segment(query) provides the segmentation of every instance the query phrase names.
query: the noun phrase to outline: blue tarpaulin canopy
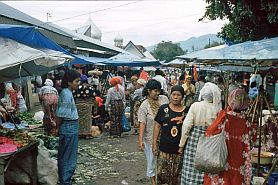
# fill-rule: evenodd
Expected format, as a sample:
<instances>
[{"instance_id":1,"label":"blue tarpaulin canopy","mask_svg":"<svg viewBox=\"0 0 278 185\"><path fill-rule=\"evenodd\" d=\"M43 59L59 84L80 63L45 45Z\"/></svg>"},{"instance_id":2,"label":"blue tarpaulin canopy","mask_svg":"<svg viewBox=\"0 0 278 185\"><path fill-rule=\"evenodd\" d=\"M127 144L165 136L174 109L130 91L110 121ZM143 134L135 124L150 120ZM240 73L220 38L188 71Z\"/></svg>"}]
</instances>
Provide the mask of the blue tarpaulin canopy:
<instances>
[{"instance_id":1,"label":"blue tarpaulin canopy","mask_svg":"<svg viewBox=\"0 0 278 185\"><path fill-rule=\"evenodd\" d=\"M35 27L31 26L12 25L4 24L0 24L0 35L1 37L5 37L16 41L34 48L45 48L63 52L68 53L65 49L60 46L45 36L38 31L37 31Z\"/></svg>"},{"instance_id":2,"label":"blue tarpaulin canopy","mask_svg":"<svg viewBox=\"0 0 278 185\"><path fill-rule=\"evenodd\" d=\"M186 55L178 56L178 58L188 59L195 60L198 62L210 64L221 64L225 63L235 65L244 65L248 66L252 65L267 66L271 66L277 65L278 57L278 37L274 37L276 38L265 39L257 41L249 41L223 48L219 49L211 49L203 50L192 53Z\"/></svg>"},{"instance_id":3,"label":"blue tarpaulin canopy","mask_svg":"<svg viewBox=\"0 0 278 185\"><path fill-rule=\"evenodd\" d=\"M62 52L69 55L73 56L73 55L50 39L38 31L36 30L40 28L36 28L32 26L12 25L6 24L0 24L0 36L6 38L8 38L14 40L18 42L34 48L42 48L49 49ZM75 55L75 58L74 62L84 62L83 59L77 58Z\"/></svg>"},{"instance_id":4,"label":"blue tarpaulin canopy","mask_svg":"<svg viewBox=\"0 0 278 185\"><path fill-rule=\"evenodd\" d=\"M137 56L130 53L121 53L108 59L100 63L102 63L107 65L118 66L126 66L135 67L152 66L156 66L160 65L159 61L151 59L145 58L141 58Z\"/></svg>"},{"instance_id":5,"label":"blue tarpaulin canopy","mask_svg":"<svg viewBox=\"0 0 278 185\"><path fill-rule=\"evenodd\" d=\"M106 60L107 60L107 58L91 57L89 57L81 55L73 55L78 58L78 60L74 61L71 63L69 64L83 64L87 65L91 64L98 65L105 65L100 62L102 62ZM79 59L83 59L80 62Z\"/></svg>"}]
</instances>

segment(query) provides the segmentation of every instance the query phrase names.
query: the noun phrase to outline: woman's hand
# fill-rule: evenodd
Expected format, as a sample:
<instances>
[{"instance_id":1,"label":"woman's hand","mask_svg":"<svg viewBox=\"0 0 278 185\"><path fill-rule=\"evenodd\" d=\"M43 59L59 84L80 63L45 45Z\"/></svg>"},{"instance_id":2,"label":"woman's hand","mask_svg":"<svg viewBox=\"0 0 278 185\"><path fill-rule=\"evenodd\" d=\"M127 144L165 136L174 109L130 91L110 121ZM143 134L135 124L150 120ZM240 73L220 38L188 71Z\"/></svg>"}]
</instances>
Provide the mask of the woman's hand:
<instances>
[{"instance_id":1,"label":"woman's hand","mask_svg":"<svg viewBox=\"0 0 278 185\"><path fill-rule=\"evenodd\" d=\"M157 156L158 154L157 143L153 143L152 148L153 155Z\"/></svg>"},{"instance_id":2,"label":"woman's hand","mask_svg":"<svg viewBox=\"0 0 278 185\"><path fill-rule=\"evenodd\" d=\"M143 141L139 141L139 142L138 146L141 151L144 151L145 146L144 145Z\"/></svg>"},{"instance_id":3,"label":"woman's hand","mask_svg":"<svg viewBox=\"0 0 278 185\"><path fill-rule=\"evenodd\" d=\"M183 147L179 147L178 153L180 156L183 152L184 148Z\"/></svg>"}]
</instances>

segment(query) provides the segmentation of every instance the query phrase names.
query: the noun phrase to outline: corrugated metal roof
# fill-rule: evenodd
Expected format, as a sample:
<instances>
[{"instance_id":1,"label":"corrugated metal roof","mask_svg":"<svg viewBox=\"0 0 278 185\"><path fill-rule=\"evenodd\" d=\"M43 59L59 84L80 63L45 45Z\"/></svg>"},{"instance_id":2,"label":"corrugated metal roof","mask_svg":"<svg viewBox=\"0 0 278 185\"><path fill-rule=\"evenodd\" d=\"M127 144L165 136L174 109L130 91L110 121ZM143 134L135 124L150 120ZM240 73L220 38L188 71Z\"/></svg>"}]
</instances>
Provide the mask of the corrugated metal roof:
<instances>
[{"instance_id":1,"label":"corrugated metal roof","mask_svg":"<svg viewBox=\"0 0 278 185\"><path fill-rule=\"evenodd\" d=\"M4 24L25 25L30 25L39 27L44 29L38 30L42 33L59 44L68 48L75 48L75 45L73 40L71 36L47 24L24 13L5 4L1 2L0 3L0 23Z\"/></svg>"},{"instance_id":2,"label":"corrugated metal roof","mask_svg":"<svg viewBox=\"0 0 278 185\"><path fill-rule=\"evenodd\" d=\"M37 26L43 28L47 29L54 32L58 33L62 35L69 36L68 34L60 30L53 27L48 24L37 19L14 8L5 4L6 3L0 2L0 15L1 15L18 20L22 21L23 22Z\"/></svg>"},{"instance_id":3,"label":"corrugated metal roof","mask_svg":"<svg viewBox=\"0 0 278 185\"><path fill-rule=\"evenodd\" d=\"M76 48L76 46L82 47L86 47L94 49L102 50L114 53L113 55L121 52L125 53L126 51L117 47L104 43L100 41L75 32L59 26L52 23L46 23L41 21L10 6L9 6L2 2L0 2L0 24L1 22L1 16L3 20L4 19L7 18L6 20L2 22L8 24L10 20L12 22L9 24L15 24L15 22L19 22L20 21L27 24L28 25L33 25L44 29L46 30L38 30L41 32L52 39L59 44L72 48ZM79 42L74 42L74 40L88 42L88 44L83 43ZM59 35L61 35L61 38L59 38ZM65 40L67 36L67 41L63 40Z\"/></svg>"}]
</instances>

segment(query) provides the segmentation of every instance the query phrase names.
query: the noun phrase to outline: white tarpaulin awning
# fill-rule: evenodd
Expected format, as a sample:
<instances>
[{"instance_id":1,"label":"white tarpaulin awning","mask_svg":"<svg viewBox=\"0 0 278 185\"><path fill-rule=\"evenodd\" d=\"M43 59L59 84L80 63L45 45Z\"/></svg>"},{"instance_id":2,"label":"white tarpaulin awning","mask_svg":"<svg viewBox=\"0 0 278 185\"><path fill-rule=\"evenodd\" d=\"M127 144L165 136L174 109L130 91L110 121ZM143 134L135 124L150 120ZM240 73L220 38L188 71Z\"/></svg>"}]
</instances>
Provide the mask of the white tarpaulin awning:
<instances>
[{"instance_id":1,"label":"white tarpaulin awning","mask_svg":"<svg viewBox=\"0 0 278 185\"><path fill-rule=\"evenodd\" d=\"M73 60L74 58L61 52L56 51L48 49L35 49L7 38L0 37L0 81L4 81L20 77L21 76L26 76L39 75L44 74L51 70L55 67L62 64L67 61Z\"/></svg>"}]
</instances>

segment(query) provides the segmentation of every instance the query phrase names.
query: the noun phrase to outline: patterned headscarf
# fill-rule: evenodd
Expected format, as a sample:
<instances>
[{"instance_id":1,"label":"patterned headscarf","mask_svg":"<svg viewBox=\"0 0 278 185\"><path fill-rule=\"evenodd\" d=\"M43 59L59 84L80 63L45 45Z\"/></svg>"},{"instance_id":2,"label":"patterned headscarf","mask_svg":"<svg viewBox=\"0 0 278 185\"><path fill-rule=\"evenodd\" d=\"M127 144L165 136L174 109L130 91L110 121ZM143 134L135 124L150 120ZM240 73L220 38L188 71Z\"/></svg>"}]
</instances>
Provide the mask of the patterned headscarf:
<instances>
[{"instance_id":1,"label":"patterned headscarf","mask_svg":"<svg viewBox=\"0 0 278 185\"><path fill-rule=\"evenodd\" d=\"M244 110L248 108L249 104L249 98L247 94L244 89L236 89L232 91L229 95L228 100L228 104L230 108L234 111L235 110Z\"/></svg>"},{"instance_id":2,"label":"patterned headscarf","mask_svg":"<svg viewBox=\"0 0 278 185\"><path fill-rule=\"evenodd\" d=\"M116 86L116 91L120 90L119 89L118 84L121 84L122 83L120 78L118 77L114 77L112 78L111 78L109 82L111 86Z\"/></svg>"}]
</instances>

